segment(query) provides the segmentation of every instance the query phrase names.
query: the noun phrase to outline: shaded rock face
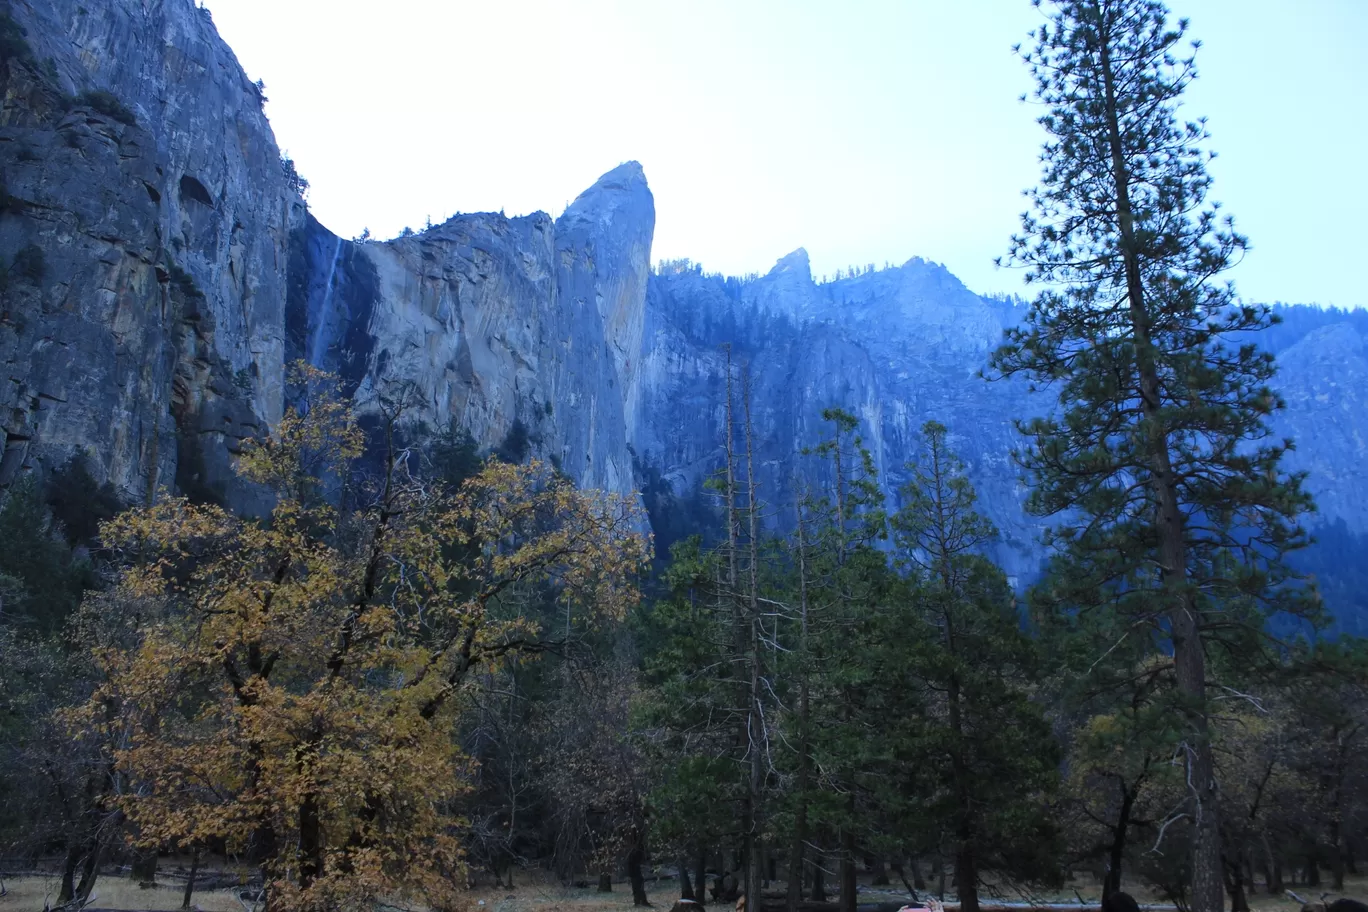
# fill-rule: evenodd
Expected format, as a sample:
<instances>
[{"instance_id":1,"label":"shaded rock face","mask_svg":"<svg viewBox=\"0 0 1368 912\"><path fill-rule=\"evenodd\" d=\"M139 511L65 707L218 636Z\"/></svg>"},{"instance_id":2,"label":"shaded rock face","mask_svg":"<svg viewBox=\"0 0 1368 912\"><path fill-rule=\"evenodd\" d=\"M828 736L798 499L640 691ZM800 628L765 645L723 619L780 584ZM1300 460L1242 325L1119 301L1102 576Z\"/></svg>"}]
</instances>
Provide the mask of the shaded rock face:
<instances>
[{"instance_id":1,"label":"shaded rock face","mask_svg":"<svg viewBox=\"0 0 1368 912\"><path fill-rule=\"evenodd\" d=\"M5 264L42 262L19 281L7 281L0 319L0 428L5 442L0 484L26 468L50 467L81 451L131 499L143 499L164 485L246 505L253 499L231 473L231 453L280 416L288 218L302 204L287 185L259 96L203 12L186 0L82 2L74 0L12 0L3 11L23 31L27 48L0 62L0 160L6 199L0 218L0 256Z\"/></svg>"},{"instance_id":2,"label":"shaded rock face","mask_svg":"<svg viewBox=\"0 0 1368 912\"><path fill-rule=\"evenodd\" d=\"M284 413L288 364L299 358L339 373L364 411L401 392L410 404L404 420L432 431L462 425L486 448L525 433L533 455L550 458L578 483L627 493L635 488L626 432L635 404L654 207L641 167L631 162L608 173L554 222L547 216L462 215L416 237L360 244L338 238L312 218L286 175L257 90L215 31L207 12L184 0L12 0L0 9L23 34L25 47L0 61L0 263L6 270L0 313L0 487L25 470L46 471L85 451L98 478L111 480L130 501L144 500L163 486L251 511L265 504L231 469L243 440L265 432Z\"/></svg>"},{"instance_id":3,"label":"shaded rock face","mask_svg":"<svg viewBox=\"0 0 1368 912\"><path fill-rule=\"evenodd\" d=\"M308 216L292 231L287 358L300 358L341 375L364 413L378 409L382 401L407 403L404 420L413 427L438 432L454 425L468 430L480 445L493 449L520 432L526 433L532 455L549 460L581 485L625 493L636 490L626 432L638 398L638 376L654 206L641 166L632 161L606 174L554 221L542 212L514 219L491 213L459 215L416 236L384 242L354 243L337 238Z\"/></svg>"},{"instance_id":4,"label":"shaded rock face","mask_svg":"<svg viewBox=\"0 0 1368 912\"><path fill-rule=\"evenodd\" d=\"M972 294L942 267L916 258L898 267L818 285L811 276L805 251L785 256L768 275L746 281L706 275L693 266L665 266L652 280L648 295L641 407L632 440L642 462L661 472L678 494L691 490L720 465L725 415L725 344L730 344L732 362L749 370L757 472L765 481L760 494L778 524L791 525L798 495L796 478L817 468L801 451L831 437L832 425L821 417L824 409L836 407L855 415L891 505L911 475L907 463L918 452L920 427L932 418L946 425L989 514L1003 532L996 556L1011 575L1032 573L1039 562L1038 523L1020 508L1025 494L1009 457L1016 438L1011 419L1020 416L1025 391L1018 383L986 383L976 375L1002 334L1007 307Z\"/></svg>"},{"instance_id":5,"label":"shaded rock face","mask_svg":"<svg viewBox=\"0 0 1368 912\"><path fill-rule=\"evenodd\" d=\"M944 424L980 496L979 507L1002 532L993 557L1020 582L1036 575L1044 555L1038 539L1047 521L1025 514L1026 487L1010 453L1022 443L1012 421L1049 411L1054 401L1016 381L986 381L978 376L1007 328L1025 315L1019 303L976 296L942 267L916 258L899 267L818 284L813 282L804 250L783 257L766 276L742 280L706 274L692 264L666 264L650 279L642 369L642 405L631 436L642 465L659 474L683 497L723 464L726 356L722 347L729 344L734 364L749 367L758 472L768 513L780 526L793 525L795 478L814 469L800 451L830 437L831 425L820 418L824 408L840 407L858 418L890 507L896 509L920 445L920 427L931 418ZM1305 473L1319 510L1305 522L1311 529L1342 518L1351 532L1368 531L1368 318L1298 307L1296 324L1275 328L1256 340L1277 353L1279 369L1275 384L1288 405L1271 423L1271 433L1299 441L1285 467Z\"/></svg>"},{"instance_id":6,"label":"shaded rock face","mask_svg":"<svg viewBox=\"0 0 1368 912\"><path fill-rule=\"evenodd\" d=\"M1361 533L1368 531L1368 332L1368 320L1337 320L1312 330L1278 355L1279 374L1276 384L1287 405L1271 426L1275 434L1292 438L1298 446L1287 461L1291 467L1307 472L1306 484L1317 503L1318 513L1312 526L1343 519L1349 530Z\"/></svg>"},{"instance_id":7,"label":"shaded rock face","mask_svg":"<svg viewBox=\"0 0 1368 912\"><path fill-rule=\"evenodd\" d=\"M943 268L923 260L818 285L802 249L784 257L766 276L742 280L704 274L686 263L649 268L655 208L640 165L629 162L607 173L559 217L463 214L418 235L385 242L354 242L337 237L311 217L284 170L259 97L205 13L185 0L0 0L0 10L24 33L25 47L0 51L0 487L24 471L51 469L80 451L132 501L166 487L252 511L263 505L232 473L233 453L280 418L287 398L286 365L299 358L338 373L365 413L400 398L413 431L464 427L487 449L519 437L579 484L627 493L657 474L686 498L721 464L726 355L748 368L760 490L776 527L790 526L807 447L830 435L821 411L838 406L856 415L893 507L926 419L944 423L1002 537L996 556L1012 575L1029 576L1038 566L1040 521L1023 513L1024 487L1009 454L1018 441L1011 420L1048 409L1015 383L983 381L976 375L1021 308L974 295ZM1314 311L1269 335L1288 406L1273 428L1300 441L1289 467L1306 470L1324 522L1343 518L1351 531L1368 530L1368 320Z\"/></svg>"}]
</instances>

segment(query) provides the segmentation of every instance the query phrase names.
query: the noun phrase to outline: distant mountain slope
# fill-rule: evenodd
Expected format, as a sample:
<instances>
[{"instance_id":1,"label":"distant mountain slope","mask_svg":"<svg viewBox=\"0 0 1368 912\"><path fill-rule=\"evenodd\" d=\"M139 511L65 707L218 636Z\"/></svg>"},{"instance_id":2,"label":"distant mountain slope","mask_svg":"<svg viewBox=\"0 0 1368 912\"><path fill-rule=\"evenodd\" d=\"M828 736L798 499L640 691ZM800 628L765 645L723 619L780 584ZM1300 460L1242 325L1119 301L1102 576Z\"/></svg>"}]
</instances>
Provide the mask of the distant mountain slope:
<instances>
[{"instance_id":1,"label":"distant mountain slope","mask_svg":"<svg viewBox=\"0 0 1368 912\"><path fill-rule=\"evenodd\" d=\"M461 426L486 450L520 440L519 450L554 461L576 483L626 492L644 486L653 505L669 490L692 511L706 511L700 484L720 462L725 353L751 368L754 422L770 523L791 524L804 448L827 435L822 410L836 405L856 414L894 504L921 424L933 418L946 424L1002 537L996 556L1011 574L1025 580L1039 568L1041 521L1021 509L1026 492L1010 454L1019 441L1012 420L1050 408L1017 382L986 382L978 376L988 354L1024 311L1019 300L976 296L941 266L920 259L818 283L802 249L782 258L768 274L740 279L711 275L684 261L649 270L655 210L643 169L632 161L611 169L555 221L542 212L514 219L491 213L464 214L412 237L362 243L338 238L308 214L292 164L282 161L257 86L250 82L204 9L187 0L13 0L0 6L10 40L0 50L0 344L0 489L24 472L48 473L78 452L129 501L151 498L162 487L252 510L255 496L231 471L238 445L276 423L287 403L286 365L300 357L341 374L365 411L382 395L405 393L414 429ZM1287 409L1273 428L1299 442L1291 467L1306 470L1328 544L1306 564L1329 575L1368 537L1368 315L1288 306L1284 323L1258 340L1278 354ZM663 537L679 535L689 526L679 510L654 519ZM1336 592L1358 591L1356 577L1341 573Z\"/></svg>"},{"instance_id":2,"label":"distant mountain slope","mask_svg":"<svg viewBox=\"0 0 1368 912\"><path fill-rule=\"evenodd\" d=\"M986 381L978 375L1006 328L1025 313L1020 301L976 296L944 268L921 259L820 284L811 277L806 252L799 250L781 259L767 275L742 280L707 274L688 262L664 264L649 280L642 372L642 407L631 437L639 460L683 494L693 490L720 462L725 343L752 372L755 423L768 486L763 493L778 524L792 513L801 448L818 442L825 432L820 411L836 405L858 415L891 503L895 505L920 424L931 418L946 424L980 494L982 508L1003 531L997 557L1010 573L1025 579L1036 572L1043 554L1037 541L1044 522L1023 512L1025 489L1010 451L1021 444L1012 420L1048 411L1053 402L1043 394L1029 395L1021 382ZM1279 355L1277 385L1289 404L1271 430L1299 441L1288 468L1305 471L1320 512L1307 520L1310 527L1342 530L1336 541L1368 532L1368 313L1279 306L1284 321L1256 340ZM1312 561L1323 575L1328 569L1319 558Z\"/></svg>"}]
</instances>

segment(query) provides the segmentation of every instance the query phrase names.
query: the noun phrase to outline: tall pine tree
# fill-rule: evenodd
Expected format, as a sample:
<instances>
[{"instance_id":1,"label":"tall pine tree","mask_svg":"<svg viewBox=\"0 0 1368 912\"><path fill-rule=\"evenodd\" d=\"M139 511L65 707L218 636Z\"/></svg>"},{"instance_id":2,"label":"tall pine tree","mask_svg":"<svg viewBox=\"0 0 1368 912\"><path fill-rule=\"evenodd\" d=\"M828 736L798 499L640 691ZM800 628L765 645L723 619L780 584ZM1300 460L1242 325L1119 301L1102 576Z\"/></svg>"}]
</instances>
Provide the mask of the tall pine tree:
<instances>
[{"instance_id":1,"label":"tall pine tree","mask_svg":"<svg viewBox=\"0 0 1368 912\"><path fill-rule=\"evenodd\" d=\"M906 572L904 605L894 614L894 629L902 631L894 656L875 655L881 666L879 681L894 693L923 693L924 708L910 707L887 722L891 757L887 778L904 792L898 815L929 832L943 825L954 863L961 912L978 912L981 875L990 870L1012 880L1052 881L1053 829L1046 816L1047 798L1056 786L1057 746L1041 708L1027 696L1038 682L1039 653L1020 623L1005 575L983 554L998 532L974 507L978 497L948 441L948 428L932 420L922 427L923 449L901 494L903 506L892 519L896 558Z\"/></svg>"},{"instance_id":2,"label":"tall pine tree","mask_svg":"<svg viewBox=\"0 0 1368 912\"><path fill-rule=\"evenodd\" d=\"M1058 519L1053 541L1065 555L1079 600L1119 611L1168 639L1185 708L1185 747L1191 788L1184 818L1192 825L1192 912L1217 912L1223 906L1217 788L1209 728L1204 643L1230 623L1222 607L1255 601L1272 608L1288 577L1281 557L1303 540L1295 518L1311 506L1298 477L1282 471L1281 459L1292 443L1270 438L1265 419L1283 403L1270 388L1274 359L1246 339L1272 322L1269 308L1244 305L1218 276L1239 261L1248 243L1206 198L1210 185L1205 124L1179 121L1176 109L1196 73L1193 55L1183 50L1185 19L1170 27L1165 7L1156 0L1059 0L1022 55L1031 68L1048 138L1042 152L1043 176L1006 261L1026 267L1028 281L1044 284L1023 326L1011 331L992 363L1002 375L1021 374L1058 392L1059 410L1021 426L1031 445L1020 456L1035 485L1030 507Z\"/></svg>"}]
</instances>

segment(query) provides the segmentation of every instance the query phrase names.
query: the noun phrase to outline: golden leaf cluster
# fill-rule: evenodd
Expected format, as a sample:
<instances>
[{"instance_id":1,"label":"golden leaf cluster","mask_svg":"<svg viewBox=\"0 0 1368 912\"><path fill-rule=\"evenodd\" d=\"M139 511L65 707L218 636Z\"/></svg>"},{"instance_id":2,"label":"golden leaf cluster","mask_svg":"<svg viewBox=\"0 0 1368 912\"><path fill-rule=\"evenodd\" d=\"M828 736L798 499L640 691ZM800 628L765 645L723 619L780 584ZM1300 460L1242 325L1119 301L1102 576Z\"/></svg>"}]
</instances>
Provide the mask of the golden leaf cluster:
<instances>
[{"instance_id":1,"label":"golden leaf cluster","mask_svg":"<svg viewBox=\"0 0 1368 912\"><path fill-rule=\"evenodd\" d=\"M129 635L93 647L105 681L71 721L105 735L129 787L117 799L145 843L190 845L224 840L231 851L262 864L271 909L352 909L381 896L414 896L436 907L451 907L461 876L463 823L451 810L471 779L470 762L455 745L461 691L471 673L534 644L540 632L524 606L549 600L584 617L621 617L639 597L633 581L649 556L637 509L628 499L578 490L544 466L490 463L454 491L409 476L391 453L389 472L370 506L341 509L320 494L322 477L344 478L363 447L349 404L330 392L327 377L302 367L300 377L312 390L307 409L290 410L269 440L248 449L240 461L243 476L274 491L276 507L260 522L170 496L123 514L103 526L102 539L121 561L118 583L97 599L119 603L134 621Z\"/></svg>"}]
</instances>

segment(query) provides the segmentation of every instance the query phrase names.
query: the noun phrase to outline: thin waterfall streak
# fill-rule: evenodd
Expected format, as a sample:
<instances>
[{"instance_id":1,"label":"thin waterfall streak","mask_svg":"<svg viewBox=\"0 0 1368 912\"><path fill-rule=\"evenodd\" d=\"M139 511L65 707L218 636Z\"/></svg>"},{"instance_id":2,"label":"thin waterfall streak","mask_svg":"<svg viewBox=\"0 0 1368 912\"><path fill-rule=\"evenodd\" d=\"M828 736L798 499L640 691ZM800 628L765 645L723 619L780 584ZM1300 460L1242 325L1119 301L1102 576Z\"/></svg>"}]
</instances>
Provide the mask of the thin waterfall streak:
<instances>
[{"instance_id":1,"label":"thin waterfall streak","mask_svg":"<svg viewBox=\"0 0 1368 912\"><path fill-rule=\"evenodd\" d=\"M323 367L323 357L326 352L326 331L334 285L336 271L342 248L342 237L335 237L334 253L331 261L327 279L322 293L323 297L321 304L317 311L315 324L309 352L309 363L316 367Z\"/></svg>"}]
</instances>

